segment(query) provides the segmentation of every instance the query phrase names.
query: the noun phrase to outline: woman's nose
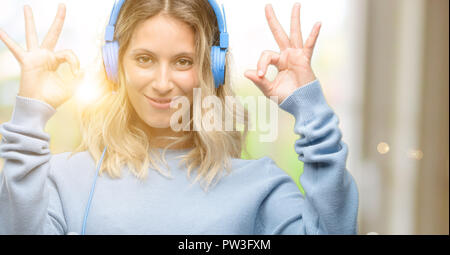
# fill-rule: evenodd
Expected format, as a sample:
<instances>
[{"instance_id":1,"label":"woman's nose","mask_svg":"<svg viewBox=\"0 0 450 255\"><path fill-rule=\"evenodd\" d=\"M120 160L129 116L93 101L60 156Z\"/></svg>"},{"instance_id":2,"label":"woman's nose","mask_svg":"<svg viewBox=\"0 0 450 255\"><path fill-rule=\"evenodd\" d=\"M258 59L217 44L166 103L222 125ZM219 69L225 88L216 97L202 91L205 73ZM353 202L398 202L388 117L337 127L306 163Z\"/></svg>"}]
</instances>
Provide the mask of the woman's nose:
<instances>
[{"instance_id":1,"label":"woman's nose","mask_svg":"<svg viewBox=\"0 0 450 255\"><path fill-rule=\"evenodd\" d=\"M152 86L155 90L161 94L165 94L171 91L174 87L170 77L170 71L169 67L165 65L161 65L158 71L157 72L157 76L153 83L153 86Z\"/></svg>"}]
</instances>

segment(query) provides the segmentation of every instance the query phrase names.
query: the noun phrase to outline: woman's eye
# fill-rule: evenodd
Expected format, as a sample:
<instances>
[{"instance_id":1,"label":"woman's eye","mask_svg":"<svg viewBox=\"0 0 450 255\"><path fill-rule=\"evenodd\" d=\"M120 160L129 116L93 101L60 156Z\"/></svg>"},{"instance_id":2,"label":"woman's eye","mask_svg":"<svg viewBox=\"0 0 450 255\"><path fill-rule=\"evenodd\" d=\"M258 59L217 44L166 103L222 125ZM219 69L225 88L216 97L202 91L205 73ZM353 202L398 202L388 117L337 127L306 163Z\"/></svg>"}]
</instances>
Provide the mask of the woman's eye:
<instances>
[{"instance_id":1,"label":"woman's eye","mask_svg":"<svg viewBox=\"0 0 450 255\"><path fill-rule=\"evenodd\" d=\"M192 65L192 61L191 61L187 59L180 59L179 61L178 59L178 63L177 61L178 65L179 65L183 67L187 67Z\"/></svg>"},{"instance_id":2,"label":"woman's eye","mask_svg":"<svg viewBox=\"0 0 450 255\"><path fill-rule=\"evenodd\" d=\"M141 64L145 64L149 62L151 62L151 61L150 57L146 56L140 56L136 58L137 62Z\"/></svg>"}]
</instances>

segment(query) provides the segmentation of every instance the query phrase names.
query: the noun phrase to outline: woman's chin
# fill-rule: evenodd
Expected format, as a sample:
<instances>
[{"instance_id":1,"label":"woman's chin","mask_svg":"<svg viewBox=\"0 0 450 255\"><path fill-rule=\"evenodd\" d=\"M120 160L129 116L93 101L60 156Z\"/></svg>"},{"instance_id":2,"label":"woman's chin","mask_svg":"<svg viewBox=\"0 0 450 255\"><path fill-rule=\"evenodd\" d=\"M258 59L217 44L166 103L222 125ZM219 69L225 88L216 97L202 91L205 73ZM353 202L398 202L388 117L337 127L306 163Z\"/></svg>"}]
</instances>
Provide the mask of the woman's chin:
<instances>
[{"instance_id":1,"label":"woman's chin","mask_svg":"<svg viewBox=\"0 0 450 255\"><path fill-rule=\"evenodd\" d=\"M152 128L156 128L165 129L170 128L170 123L168 122L150 122L152 123L147 123L148 126Z\"/></svg>"},{"instance_id":2,"label":"woman's chin","mask_svg":"<svg viewBox=\"0 0 450 255\"><path fill-rule=\"evenodd\" d=\"M141 118L146 125L151 128L158 128L165 129L170 128L170 118L168 118L167 114L163 114L151 112L152 113L147 112L144 118Z\"/></svg>"}]
</instances>

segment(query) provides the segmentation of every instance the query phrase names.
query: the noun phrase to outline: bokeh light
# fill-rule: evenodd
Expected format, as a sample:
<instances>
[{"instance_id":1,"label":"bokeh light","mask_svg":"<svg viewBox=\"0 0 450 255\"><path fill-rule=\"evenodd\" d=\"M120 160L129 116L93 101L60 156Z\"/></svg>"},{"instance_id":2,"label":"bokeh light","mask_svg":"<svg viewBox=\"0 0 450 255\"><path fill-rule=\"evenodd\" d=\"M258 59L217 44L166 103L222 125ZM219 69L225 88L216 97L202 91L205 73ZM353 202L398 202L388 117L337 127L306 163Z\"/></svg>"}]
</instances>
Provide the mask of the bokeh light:
<instances>
[{"instance_id":1,"label":"bokeh light","mask_svg":"<svg viewBox=\"0 0 450 255\"><path fill-rule=\"evenodd\" d=\"M416 160L421 160L423 157L423 152L420 150L410 149L408 152L408 157L409 157Z\"/></svg>"},{"instance_id":2,"label":"bokeh light","mask_svg":"<svg viewBox=\"0 0 450 255\"><path fill-rule=\"evenodd\" d=\"M385 154L389 152L390 148L388 144L384 142L380 142L377 146L377 151L381 154Z\"/></svg>"}]
</instances>

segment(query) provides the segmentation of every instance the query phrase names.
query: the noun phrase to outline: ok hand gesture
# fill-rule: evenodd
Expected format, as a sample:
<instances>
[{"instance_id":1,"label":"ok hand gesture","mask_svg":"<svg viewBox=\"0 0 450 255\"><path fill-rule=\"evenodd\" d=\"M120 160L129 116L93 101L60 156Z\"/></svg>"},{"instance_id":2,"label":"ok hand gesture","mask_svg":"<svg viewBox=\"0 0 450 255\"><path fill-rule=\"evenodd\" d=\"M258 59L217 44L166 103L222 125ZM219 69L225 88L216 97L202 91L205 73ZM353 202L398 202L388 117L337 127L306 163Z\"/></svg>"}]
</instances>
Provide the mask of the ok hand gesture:
<instances>
[{"instance_id":1,"label":"ok hand gesture","mask_svg":"<svg viewBox=\"0 0 450 255\"><path fill-rule=\"evenodd\" d=\"M74 76L78 73L80 65L78 59L71 50L66 50L54 52L55 47L63 26L66 10L64 5L60 4L54 21L48 33L39 47L38 38L31 8L27 4L24 8L27 51L14 42L3 30L0 30L0 38L6 45L20 64L21 68L21 78L19 92L19 96L37 99L45 102L56 108L67 100L73 95L74 91L75 78L68 82L64 80L55 72L61 64L66 62L70 64L71 69Z\"/></svg>"},{"instance_id":2,"label":"ok hand gesture","mask_svg":"<svg viewBox=\"0 0 450 255\"><path fill-rule=\"evenodd\" d=\"M303 45L303 41L300 23L300 4L296 3L292 10L290 33L289 38L278 21L271 5L266 5L265 10L266 17L270 28L281 51L282 52L265 51L263 52L257 65L257 70L247 70L244 75L258 86L266 97L277 96L278 100L276 103L280 104L283 100L293 93L294 90L316 79L311 67L311 61L315 44L321 27L321 23L316 23L313 28L311 33ZM273 81L269 81L265 76L269 65L275 65L279 72Z\"/></svg>"}]
</instances>

